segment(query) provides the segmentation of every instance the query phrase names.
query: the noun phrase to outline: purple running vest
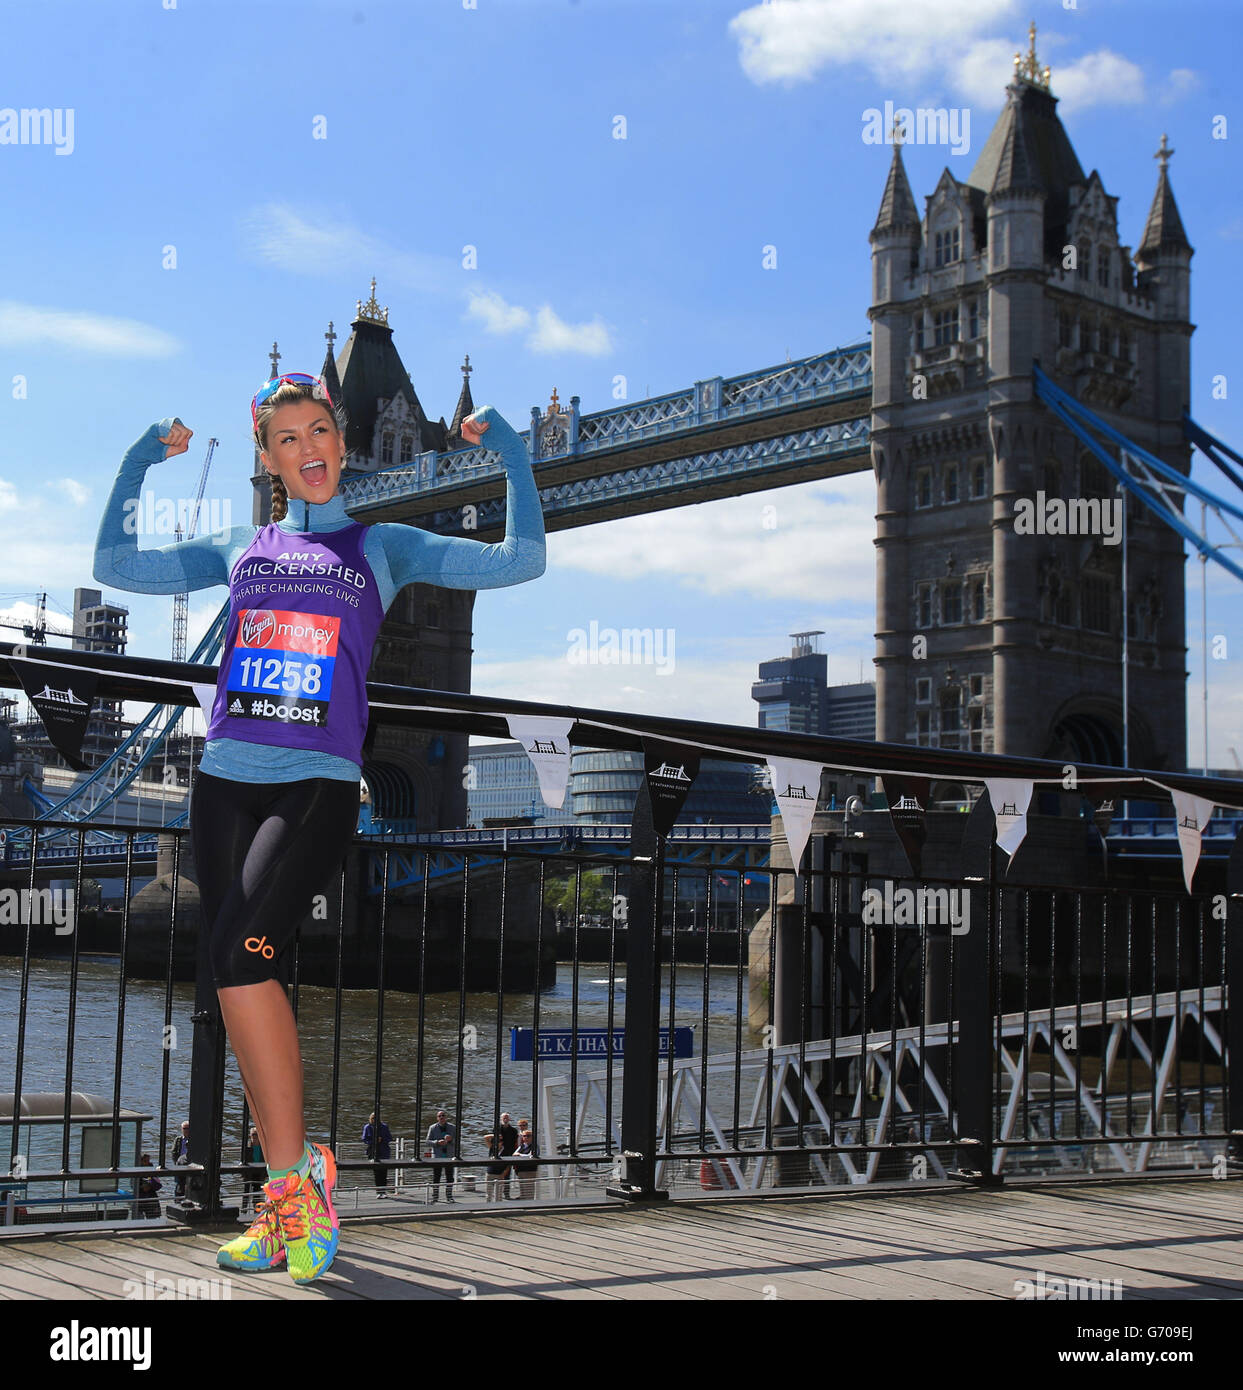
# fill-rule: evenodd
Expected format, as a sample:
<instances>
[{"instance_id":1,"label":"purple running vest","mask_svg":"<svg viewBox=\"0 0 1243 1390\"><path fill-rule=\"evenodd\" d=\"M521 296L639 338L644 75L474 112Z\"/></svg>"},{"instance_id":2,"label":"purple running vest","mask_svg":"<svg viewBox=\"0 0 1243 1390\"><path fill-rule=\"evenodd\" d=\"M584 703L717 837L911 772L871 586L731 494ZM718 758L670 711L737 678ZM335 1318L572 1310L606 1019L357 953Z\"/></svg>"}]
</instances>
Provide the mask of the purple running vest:
<instances>
[{"instance_id":1,"label":"purple running vest","mask_svg":"<svg viewBox=\"0 0 1243 1390\"><path fill-rule=\"evenodd\" d=\"M367 526L357 522L336 531L292 534L271 523L261 528L231 572L229 618L207 739L226 738L338 755L360 764L368 717L366 676L384 612L375 577L363 554Z\"/></svg>"}]
</instances>

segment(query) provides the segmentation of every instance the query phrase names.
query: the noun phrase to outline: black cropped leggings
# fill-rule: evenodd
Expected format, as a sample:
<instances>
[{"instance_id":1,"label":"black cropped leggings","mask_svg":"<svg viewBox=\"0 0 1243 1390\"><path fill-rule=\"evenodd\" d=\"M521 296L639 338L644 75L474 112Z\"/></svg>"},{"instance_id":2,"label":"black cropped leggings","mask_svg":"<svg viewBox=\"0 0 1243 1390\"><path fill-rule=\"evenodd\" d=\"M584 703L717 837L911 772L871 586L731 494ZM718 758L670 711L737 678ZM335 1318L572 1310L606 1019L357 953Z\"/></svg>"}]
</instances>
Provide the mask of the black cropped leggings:
<instances>
[{"instance_id":1,"label":"black cropped leggings","mask_svg":"<svg viewBox=\"0 0 1243 1390\"><path fill-rule=\"evenodd\" d=\"M245 783L198 772L190 803L190 831L199 878L202 929L208 932L213 977L217 988L257 983L278 977L277 962L316 898L332 884L356 828L360 801L358 784L341 779L315 778L276 783Z\"/></svg>"}]
</instances>

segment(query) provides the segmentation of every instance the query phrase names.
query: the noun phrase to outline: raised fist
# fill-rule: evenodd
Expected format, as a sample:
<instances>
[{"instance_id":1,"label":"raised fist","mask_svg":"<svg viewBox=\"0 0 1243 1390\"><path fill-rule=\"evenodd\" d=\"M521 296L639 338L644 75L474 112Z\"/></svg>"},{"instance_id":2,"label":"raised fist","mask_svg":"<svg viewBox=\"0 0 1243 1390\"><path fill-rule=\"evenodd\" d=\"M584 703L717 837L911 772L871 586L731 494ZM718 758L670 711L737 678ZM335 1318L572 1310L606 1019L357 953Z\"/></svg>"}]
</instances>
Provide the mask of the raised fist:
<instances>
[{"instance_id":1,"label":"raised fist","mask_svg":"<svg viewBox=\"0 0 1243 1390\"><path fill-rule=\"evenodd\" d=\"M464 418L460 427L462 436L471 444L478 445L482 442L483 433L490 428L490 423L476 418L480 412L476 412Z\"/></svg>"},{"instance_id":2,"label":"raised fist","mask_svg":"<svg viewBox=\"0 0 1243 1390\"><path fill-rule=\"evenodd\" d=\"M166 445L165 460L187 451L188 443L194 432L183 424L175 420L168 436L157 436L160 442Z\"/></svg>"}]
</instances>

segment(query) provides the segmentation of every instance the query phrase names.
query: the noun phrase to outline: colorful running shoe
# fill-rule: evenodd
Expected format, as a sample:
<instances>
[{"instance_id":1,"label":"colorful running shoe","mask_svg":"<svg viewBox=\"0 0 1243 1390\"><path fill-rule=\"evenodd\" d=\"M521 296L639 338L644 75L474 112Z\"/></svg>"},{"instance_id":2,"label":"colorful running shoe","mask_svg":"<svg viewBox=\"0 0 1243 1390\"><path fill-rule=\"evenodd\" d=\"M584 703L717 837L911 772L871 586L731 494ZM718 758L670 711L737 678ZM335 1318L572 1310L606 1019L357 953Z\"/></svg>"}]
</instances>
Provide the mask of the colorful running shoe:
<instances>
[{"instance_id":1,"label":"colorful running shoe","mask_svg":"<svg viewBox=\"0 0 1243 1390\"><path fill-rule=\"evenodd\" d=\"M281 1230L273 1201L264 1201L257 1204L254 1220L245 1232L218 1249L217 1260L219 1266L245 1271L262 1271L278 1267L286 1261L286 1254L281 1237Z\"/></svg>"},{"instance_id":2,"label":"colorful running shoe","mask_svg":"<svg viewBox=\"0 0 1243 1390\"><path fill-rule=\"evenodd\" d=\"M309 1175L301 1179L296 1172L265 1185L265 1194L274 1205L290 1274L295 1283L308 1283L323 1274L331 1264L338 1247L339 1231L337 1217L331 1201L331 1191L336 1182L337 1170L334 1155L324 1146L310 1142L311 1167Z\"/></svg>"}]
</instances>

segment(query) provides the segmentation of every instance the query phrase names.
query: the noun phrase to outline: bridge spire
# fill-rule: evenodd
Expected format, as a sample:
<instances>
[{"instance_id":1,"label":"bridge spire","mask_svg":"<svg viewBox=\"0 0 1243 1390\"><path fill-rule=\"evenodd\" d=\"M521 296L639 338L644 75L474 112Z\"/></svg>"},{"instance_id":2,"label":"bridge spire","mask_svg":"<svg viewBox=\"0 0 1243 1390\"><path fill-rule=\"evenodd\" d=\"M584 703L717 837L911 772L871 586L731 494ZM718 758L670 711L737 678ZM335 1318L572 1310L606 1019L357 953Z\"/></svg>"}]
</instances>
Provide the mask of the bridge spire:
<instances>
[{"instance_id":1,"label":"bridge spire","mask_svg":"<svg viewBox=\"0 0 1243 1390\"><path fill-rule=\"evenodd\" d=\"M873 228L873 235L879 232L914 229L918 231L920 220L902 158L901 152L904 133L902 123L895 117L892 135L893 152L890 169L876 222Z\"/></svg>"},{"instance_id":2,"label":"bridge spire","mask_svg":"<svg viewBox=\"0 0 1243 1390\"><path fill-rule=\"evenodd\" d=\"M1160 145L1153 157L1159 161L1158 182L1137 255L1149 258L1157 251L1163 249L1191 250L1173 194L1168 175L1168 163L1175 150L1169 146L1167 135L1163 132Z\"/></svg>"},{"instance_id":3,"label":"bridge spire","mask_svg":"<svg viewBox=\"0 0 1243 1390\"><path fill-rule=\"evenodd\" d=\"M1049 91L1051 71L1048 65L1041 68L1038 62L1035 45L1036 25L1033 19L1029 25L1029 49L1025 58L1016 51L1014 58L1014 74L1016 79L1022 79L1046 91Z\"/></svg>"},{"instance_id":4,"label":"bridge spire","mask_svg":"<svg viewBox=\"0 0 1243 1390\"><path fill-rule=\"evenodd\" d=\"M388 325L389 306L380 307L376 299L376 277L371 277L371 294L365 305L361 299L357 300L356 318L365 321Z\"/></svg>"},{"instance_id":5,"label":"bridge spire","mask_svg":"<svg viewBox=\"0 0 1243 1390\"><path fill-rule=\"evenodd\" d=\"M449 429L449 435L460 438L460 430L461 422L475 410L469 383L469 376L474 369L470 366L469 355L465 354L463 363L460 368L463 374L462 387Z\"/></svg>"}]
</instances>

